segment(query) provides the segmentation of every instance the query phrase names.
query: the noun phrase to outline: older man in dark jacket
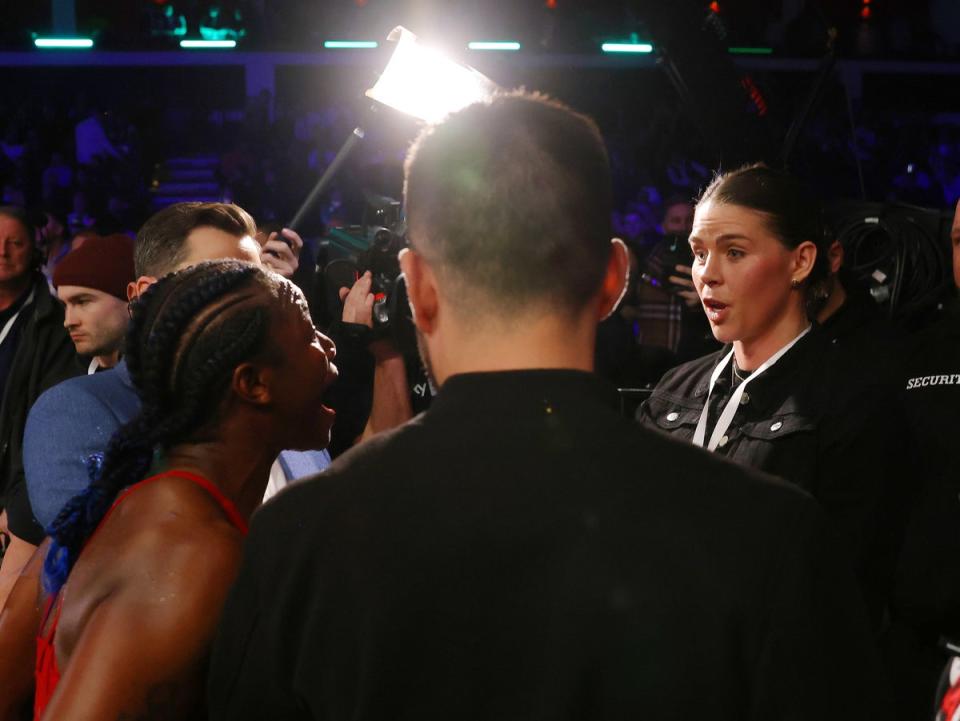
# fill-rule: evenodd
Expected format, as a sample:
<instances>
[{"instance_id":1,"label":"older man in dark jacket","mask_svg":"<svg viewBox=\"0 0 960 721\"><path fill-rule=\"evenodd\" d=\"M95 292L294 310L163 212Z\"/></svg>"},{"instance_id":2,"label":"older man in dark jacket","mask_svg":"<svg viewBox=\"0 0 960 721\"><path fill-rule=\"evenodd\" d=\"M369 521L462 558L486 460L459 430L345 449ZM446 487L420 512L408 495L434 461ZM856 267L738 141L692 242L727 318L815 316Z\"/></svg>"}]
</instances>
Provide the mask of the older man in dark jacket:
<instances>
[{"instance_id":1,"label":"older man in dark jacket","mask_svg":"<svg viewBox=\"0 0 960 721\"><path fill-rule=\"evenodd\" d=\"M0 405L0 487L4 509L2 531L7 532L7 518L23 518L32 523L24 482L22 459L22 439L27 414L34 401L44 390L81 371L73 345L63 325L64 313L59 303L50 293L45 279L39 270L43 259L37 247L34 228L27 214L20 207L0 207L0 387L2 394ZM12 521L9 528L12 539L0 566L0 608L32 549L18 542L25 531Z\"/></svg>"}]
</instances>

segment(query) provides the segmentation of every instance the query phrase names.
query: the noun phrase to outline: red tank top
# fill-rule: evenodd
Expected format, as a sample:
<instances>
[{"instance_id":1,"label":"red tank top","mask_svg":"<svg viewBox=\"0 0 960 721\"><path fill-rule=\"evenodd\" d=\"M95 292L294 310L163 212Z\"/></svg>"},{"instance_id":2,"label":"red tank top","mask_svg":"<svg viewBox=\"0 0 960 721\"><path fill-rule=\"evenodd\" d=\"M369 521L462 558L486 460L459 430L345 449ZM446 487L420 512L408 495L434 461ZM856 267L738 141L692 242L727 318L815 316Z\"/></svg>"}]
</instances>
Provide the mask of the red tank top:
<instances>
[{"instance_id":1,"label":"red tank top","mask_svg":"<svg viewBox=\"0 0 960 721\"><path fill-rule=\"evenodd\" d=\"M35 690L34 713L34 721L40 721L44 712L52 697L60 678L54 647L54 638L62 606L63 596L63 588L57 596L47 599L41 631L36 640ZM221 507L230 522L243 534L247 533L248 525L231 500L226 497L221 490L208 480L198 475L183 471L172 470L143 480L127 488L119 494L86 543L89 542L123 500L135 490L151 482L167 477L178 477L195 483L205 489ZM55 615L46 632L42 632L56 601Z\"/></svg>"}]
</instances>

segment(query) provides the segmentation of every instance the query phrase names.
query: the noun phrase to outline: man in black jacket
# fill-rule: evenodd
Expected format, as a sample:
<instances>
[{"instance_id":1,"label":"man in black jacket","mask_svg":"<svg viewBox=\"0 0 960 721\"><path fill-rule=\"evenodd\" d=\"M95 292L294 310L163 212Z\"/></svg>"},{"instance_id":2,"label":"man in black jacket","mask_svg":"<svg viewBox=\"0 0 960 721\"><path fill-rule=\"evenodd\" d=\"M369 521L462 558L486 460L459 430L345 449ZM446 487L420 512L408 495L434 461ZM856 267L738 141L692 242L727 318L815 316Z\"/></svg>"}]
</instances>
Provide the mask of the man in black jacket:
<instances>
[{"instance_id":1,"label":"man in black jacket","mask_svg":"<svg viewBox=\"0 0 960 721\"><path fill-rule=\"evenodd\" d=\"M886 652L896 673L895 689L901 718L917 718L929 711L940 672L950 655L956 656L960 643L960 465L957 459L957 414L960 407L960 298L954 297L945 303L936 322L910 339L900 386L911 445L911 457L916 469L910 478L916 488L898 569L892 609L893 621L886 643ZM951 233L955 287L960 291L960 201L957 202ZM946 685L960 689L957 675L945 674ZM946 709L957 707L956 691L944 700ZM942 718L951 719L955 717L946 713Z\"/></svg>"},{"instance_id":2,"label":"man in black jacket","mask_svg":"<svg viewBox=\"0 0 960 721\"><path fill-rule=\"evenodd\" d=\"M0 608L33 549L19 540L25 532L11 521L8 529L6 519L20 517L19 509L29 507L24 481L22 442L27 413L35 400L47 388L82 371L69 336L63 326L64 314L62 307L52 295L40 270L43 258L36 244L35 229L27 213L21 207L0 206L0 399L0 508L4 509L0 522L0 532L11 533L14 539L0 566Z\"/></svg>"},{"instance_id":3,"label":"man in black jacket","mask_svg":"<svg viewBox=\"0 0 960 721\"><path fill-rule=\"evenodd\" d=\"M836 558L820 511L806 494L640 428L617 415L615 394L591 373L596 323L614 308L625 284L626 248L610 238L610 177L603 143L593 121L541 96L511 94L463 110L423 133L407 159L405 191L410 249L401 257L425 362L439 391L430 409L402 427L374 438L340 457L326 473L285 491L255 515L243 562L216 638L208 688L213 719L697 719L884 719L883 689L865 618L848 569Z\"/></svg>"}]
</instances>

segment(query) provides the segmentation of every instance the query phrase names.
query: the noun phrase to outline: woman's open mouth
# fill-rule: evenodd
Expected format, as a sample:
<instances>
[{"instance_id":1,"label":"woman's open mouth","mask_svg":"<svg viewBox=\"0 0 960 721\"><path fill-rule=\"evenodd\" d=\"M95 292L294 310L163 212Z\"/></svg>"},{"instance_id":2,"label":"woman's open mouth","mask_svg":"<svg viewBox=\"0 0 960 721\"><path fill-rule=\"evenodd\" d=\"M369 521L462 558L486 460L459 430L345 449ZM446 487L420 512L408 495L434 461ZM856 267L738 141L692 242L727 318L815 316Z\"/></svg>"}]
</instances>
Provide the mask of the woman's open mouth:
<instances>
[{"instance_id":1,"label":"woman's open mouth","mask_svg":"<svg viewBox=\"0 0 960 721\"><path fill-rule=\"evenodd\" d=\"M727 313L728 305L714 299L706 298L702 302L706 314L709 320L714 323L719 322L725 317Z\"/></svg>"}]
</instances>

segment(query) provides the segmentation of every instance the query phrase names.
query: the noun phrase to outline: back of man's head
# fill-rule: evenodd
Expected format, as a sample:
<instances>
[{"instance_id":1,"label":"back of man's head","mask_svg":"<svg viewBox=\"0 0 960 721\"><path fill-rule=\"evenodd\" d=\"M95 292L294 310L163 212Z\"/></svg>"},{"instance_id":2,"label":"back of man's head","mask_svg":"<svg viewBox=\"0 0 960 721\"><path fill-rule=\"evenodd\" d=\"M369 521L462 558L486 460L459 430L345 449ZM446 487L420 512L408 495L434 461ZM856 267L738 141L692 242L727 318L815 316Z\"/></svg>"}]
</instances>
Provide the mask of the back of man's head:
<instances>
[{"instance_id":1,"label":"back of man's head","mask_svg":"<svg viewBox=\"0 0 960 721\"><path fill-rule=\"evenodd\" d=\"M594 298L601 285L611 250L611 184L607 153L594 121L545 96L514 92L462 110L420 135L407 157L405 193L409 239L412 247L432 266L459 316L516 317L517 311L578 313Z\"/></svg>"},{"instance_id":2,"label":"back of man's head","mask_svg":"<svg viewBox=\"0 0 960 721\"><path fill-rule=\"evenodd\" d=\"M256 225L251 216L239 206L222 203L185 202L173 204L153 215L141 228L137 236L134 253L135 275L159 278L173 271L184 261L188 253L187 238L197 228L211 227L237 237L256 236Z\"/></svg>"}]
</instances>

